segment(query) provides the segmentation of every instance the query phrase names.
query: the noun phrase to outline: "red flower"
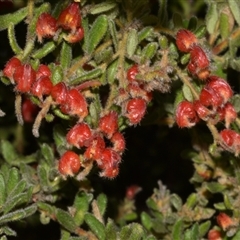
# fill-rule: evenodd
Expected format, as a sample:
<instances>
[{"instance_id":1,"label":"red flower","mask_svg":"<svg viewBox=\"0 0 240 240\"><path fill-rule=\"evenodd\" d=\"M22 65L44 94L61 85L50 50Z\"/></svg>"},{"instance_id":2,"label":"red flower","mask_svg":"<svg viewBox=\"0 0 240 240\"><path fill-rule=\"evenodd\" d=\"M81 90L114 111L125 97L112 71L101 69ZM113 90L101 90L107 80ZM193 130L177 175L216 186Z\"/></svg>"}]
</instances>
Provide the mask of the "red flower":
<instances>
[{"instance_id":1,"label":"red flower","mask_svg":"<svg viewBox=\"0 0 240 240\"><path fill-rule=\"evenodd\" d=\"M127 111L126 117L128 118L131 124L137 124L141 121L145 114L147 106L146 101L140 98L134 98L130 100L127 103L126 109Z\"/></svg>"},{"instance_id":2,"label":"red flower","mask_svg":"<svg viewBox=\"0 0 240 240\"><path fill-rule=\"evenodd\" d=\"M208 79L207 87L210 88L211 88L215 91L222 97L224 101L223 101L224 103L228 102L231 97L232 97L233 93L233 92L230 86L225 80L220 78L216 76L210 76Z\"/></svg>"},{"instance_id":3,"label":"red flower","mask_svg":"<svg viewBox=\"0 0 240 240\"><path fill-rule=\"evenodd\" d=\"M125 140L123 134L119 133L121 132L117 132L115 133L114 133L111 139L111 141L113 145L113 150L114 150L119 153L122 153L125 149L126 145Z\"/></svg>"},{"instance_id":4,"label":"red flower","mask_svg":"<svg viewBox=\"0 0 240 240\"><path fill-rule=\"evenodd\" d=\"M4 70L3 68L3 72L4 76L8 77L11 81L13 76L13 75L16 70L20 65L21 67L21 62L18 58L14 57L12 57L6 64Z\"/></svg>"},{"instance_id":5,"label":"red flower","mask_svg":"<svg viewBox=\"0 0 240 240\"><path fill-rule=\"evenodd\" d=\"M66 100L67 96L67 93L68 91L66 86L65 83L61 82L57 84L52 87L51 95L54 100L59 104L64 104Z\"/></svg>"},{"instance_id":6,"label":"red flower","mask_svg":"<svg viewBox=\"0 0 240 240\"><path fill-rule=\"evenodd\" d=\"M99 129L102 133L106 134L108 138L111 138L113 134L117 131L118 125L118 114L116 112L112 111L100 118L99 123Z\"/></svg>"},{"instance_id":7,"label":"red flower","mask_svg":"<svg viewBox=\"0 0 240 240\"><path fill-rule=\"evenodd\" d=\"M16 90L22 93L25 93L30 91L32 86L36 79L36 73L33 68L32 68L30 64L24 64L26 65L22 65L17 68L14 73L13 78L15 81L17 85L16 88Z\"/></svg>"},{"instance_id":8,"label":"red flower","mask_svg":"<svg viewBox=\"0 0 240 240\"><path fill-rule=\"evenodd\" d=\"M193 103L189 102L185 100L178 104L175 115L176 123L177 123L179 127L184 128L182 127L187 127L189 128L195 125L198 121L198 117L194 107Z\"/></svg>"},{"instance_id":9,"label":"red flower","mask_svg":"<svg viewBox=\"0 0 240 240\"><path fill-rule=\"evenodd\" d=\"M74 33L70 33L67 35L63 37L66 41L70 43L74 43L78 42L82 40L84 36L84 31L82 27L79 27Z\"/></svg>"},{"instance_id":10,"label":"red flower","mask_svg":"<svg viewBox=\"0 0 240 240\"><path fill-rule=\"evenodd\" d=\"M41 64L38 68L38 69L36 73L36 79L38 79L43 76L49 77L50 78L52 74L50 69L47 65Z\"/></svg>"},{"instance_id":11,"label":"red flower","mask_svg":"<svg viewBox=\"0 0 240 240\"><path fill-rule=\"evenodd\" d=\"M195 35L190 31L185 29L182 29L178 31L176 35L176 44L179 50L183 52L190 52L190 51L192 48L197 42L198 41Z\"/></svg>"},{"instance_id":12,"label":"red flower","mask_svg":"<svg viewBox=\"0 0 240 240\"><path fill-rule=\"evenodd\" d=\"M127 78L129 82L135 81L136 79L136 75L137 75L139 71L138 69L138 65L136 64L132 66L127 70Z\"/></svg>"},{"instance_id":13,"label":"red flower","mask_svg":"<svg viewBox=\"0 0 240 240\"><path fill-rule=\"evenodd\" d=\"M38 39L39 42L42 42L42 39L45 38L50 38L54 36L58 28L56 19L49 14L47 13L43 13L39 16L36 27L36 32Z\"/></svg>"},{"instance_id":14,"label":"red flower","mask_svg":"<svg viewBox=\"0 0 240 240\"><path fill-rule=\"evenodd\" d=\"M75 152L71 151L68 151L64 153L60 159L58 165L58 169L61 174L65 176L69 176L68 175L72 176L77 173L78 173L81 166L80 158Z\"/></svg>"},{"instance_id":15,"label":"red flower","mask_svg":"<svg viewBox=\"0 0 240 240\"><path fill-rule=\"evenodd\" d=\"M59 18L58 16L57 24L66 30L70 30L73 32L74 32L80 27L81 23L81 17L80 12L79 3L73 2L66 8L61 12Z\"/></svg>"},{"instance_id":16,"label":"red flower","mask_svg":"<svg viewBox=\"0 0 240 240\"><path fill-rule=\"evenodd\" d=\"M42 100L43 95L50 95L50 94L52 90L53 85L49 77L44 76L40 78L39 78L33 85L31 89L31 93L36 96L41 100Z\"/></svg>"},{"instance_id":17,"label":"red flower","mask_svg":"<svg viewBox=\"0 0 240 240\"><path fill-rule=\"evenodd\" d=\"M83 123L78 123L80 124L77 124L72 128L70 130L67 134L66 136L67 142L77 147L78 148L82 148L80 147L86 146L86 147L90 145L90 140L92 140L92 133L90 128L87 124Z\"/></svg>"}]
</instances>

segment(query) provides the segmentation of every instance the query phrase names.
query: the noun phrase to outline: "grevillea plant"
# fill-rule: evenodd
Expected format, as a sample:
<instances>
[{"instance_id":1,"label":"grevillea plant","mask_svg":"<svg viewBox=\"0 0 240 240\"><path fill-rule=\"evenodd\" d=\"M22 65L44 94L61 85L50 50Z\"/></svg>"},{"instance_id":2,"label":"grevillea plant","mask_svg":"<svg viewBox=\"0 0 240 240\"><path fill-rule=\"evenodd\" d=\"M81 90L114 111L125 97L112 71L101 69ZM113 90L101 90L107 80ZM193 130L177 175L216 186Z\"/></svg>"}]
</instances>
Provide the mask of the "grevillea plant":
<instances>
[{"instance_id":1,"label":"grevillea plant","mask_svg":"<svg viewBox=\"0 0 240 240\"><path fill-rule=\"evenodd\" d=\"M80 239L100 240L129 239L202 240L240 239L240 119L238 115L240 111L239 79L240 63L239 53L240 31L240 4L238 0L222 1L214 0L210 1L124 0L73 0L51 1L39 0L15 1L0 1L0 30L3 36L0 45L2 55L0 76L1 80L0 115L0 239L30 239L28 234L36 226L42 225L43 239L75 240ZM185 158L189 160L187 164L192 175L186 196L179 191L171 193L167 182L162 179L163 175L181 182L180 169L186 168ZM134 128L136 132L151 125L155 131L147 131L129 144L129 129ZM153 156L159 150L158 165L149 157L144 157L146 152L152 152ZM173 153L166 154L165 147L182 156L172 164ZM142 168L145 175L138 174L138 180L124 182ZM157 187L150 196L144 197L149 190L153 178ZM145 153L136 155L136 161L127 154L134 150ZM137 200L142 192L145 203ZM7 42L12 51L4 49ZM53 235L49 235L49 229L55 229ZM117 185L105 184L119 181ZM191 144L185 144L186 137ZM127 191L120 195L124 187ZM44 225L51 226L47 231ZM103 186L108 186L106 191Z\"/></svg>"}]
</instances>

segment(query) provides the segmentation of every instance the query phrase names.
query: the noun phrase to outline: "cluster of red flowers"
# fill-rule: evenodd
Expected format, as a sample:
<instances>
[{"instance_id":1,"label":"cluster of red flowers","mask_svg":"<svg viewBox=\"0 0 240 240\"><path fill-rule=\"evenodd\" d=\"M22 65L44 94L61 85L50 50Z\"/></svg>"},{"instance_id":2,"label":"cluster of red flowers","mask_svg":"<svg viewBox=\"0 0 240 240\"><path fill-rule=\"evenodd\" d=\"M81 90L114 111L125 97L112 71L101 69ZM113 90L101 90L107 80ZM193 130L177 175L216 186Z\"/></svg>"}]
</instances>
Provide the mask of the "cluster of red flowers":
<instances>
[{"instance_id":1,"label":"cluster of red flowers","mask_svg":"<svg viewBox=\"0 0 240 240\"><path fill-rule=\"evenodd\" d=\"M113 178L117 176L119 172L119 164L121 160L121 156L125 149L125 140L122 134L118 130L118 115L116 111L111 111L99 118L98 127L95 129L91 129L89 125L85 122L78 123L70 129L66 136L67 142L72 145L79 149L84 149L83 157L85 161L88 160L96 161L97 165L102 171L99 176L109 177L107 178ZM59 165L63 161L65 161L65 156L63 155L61 159ZM105 139L106 139L110 142L110 146L107 146ZM65 173L59 167L59 171L63 174Z\"/></svg>"},{"instance_id":2,"label":"cluster of red flowers","mask_svg":"<svg viewBox=\"0 0 240 240\"><path fill-rule=\"evenodd\" d=\"M176 121L179 127L192 127L201 119L215 125L219 122L224 120L226 129L222 130L220 133L221 138L220 143L224 148L238 154L240 151L240 135L234 131L229 129L231 123L235 121L237 117L237 113L232 105L229 101L233 94L233 92L229 84L223 79L217 76L212 76L210 69L210 61L206 53L200 45L195 35L191 32L187 30L179 30L176 36L176 43L179 50L183 52L190 53L190 60L187 67L188 70L191 75L205 81L205 85L200 92L199 99L192 102L185 100L178 104L176 111Z\"/></svg>"},{"instance_id":3,"label":"cluster of red flowers","mask_svg":"<svg viewBox=\"0 0 240 240\"><path fill-rule=\"evenodd\" d=\"M129 121L129 123L133 125L137 124L141 121L144 116L146 112L147 104L151 101L152 97L152 92L146 90L143 81L136 79L136 77L139 72L139 66L137 65L133 65L128 69L127 74L128 85L127 85L126 89L122 89L122 87L119 91L119 95L115 100L116 104L122 106L123 110L123 115L126 116Z\"/></svg>"},{"instance_id":4,"label":"cluster of red flowers","mask_svg":"<svg viewBox=\"0 0 240 240\"><path fill-rule=\"evenodd\" d=\"M80 12L79 3L73 2L62 11L59 16L58 19L56 19L48 13L42 13L38 19L36 27L36 31L39 43L40 42L42 42L43 38L50 38L54 37L59 29L60 28L64 30L68 34L64 34L63 37L66 41L70 43L74 43L78 42L82 39L84 35L84 31L81 25L81 17Z\"/></svg>"},{"instance_id":5,"label":"cluster of red flowers","mask_svg":"<svg viewBox=\"0 0 240 240\"><path fill-rule=\"evenodd\" d=\"M36 96L41 100L42 100L44 95L49 95L51 92L53 86L50 78L51 76L51 71L48 67L47 65L40 65L37 70L37 71L34 70L30 64L22 64L20 60L18 58L14 57L8 61L3 70L3 72L4 76L8 78L11 82L12 83L16 85L16 91L20 92L21 93L30 93L35 96Z\"/></svg>"}]
</instances>

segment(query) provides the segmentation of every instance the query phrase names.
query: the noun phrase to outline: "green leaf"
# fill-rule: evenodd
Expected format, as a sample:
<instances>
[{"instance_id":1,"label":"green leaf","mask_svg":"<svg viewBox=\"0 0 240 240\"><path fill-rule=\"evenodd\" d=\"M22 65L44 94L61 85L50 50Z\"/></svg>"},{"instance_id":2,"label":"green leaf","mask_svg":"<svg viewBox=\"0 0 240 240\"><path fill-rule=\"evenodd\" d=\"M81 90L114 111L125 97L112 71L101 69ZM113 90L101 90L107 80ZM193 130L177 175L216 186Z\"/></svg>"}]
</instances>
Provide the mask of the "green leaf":
<instances>
[{"instance_id":1,"label":"green leaf","mask_svg":"<svg viewBox=\"0 0 240 240\"><path fill-rule=\"evenodd\" d=\"M14 188L18 183L19 182L19 178L20 178L18 169L14 167L15 168L12 168L10 169L8 178L6 182L6 187L7 195L9 195Z\"/></svg>"},{"instance_id":2,"label":"green leaf","mask_svg":"<svg viewBox=\"0 0 240 240\"><path fill-rule=\"evenodd\" d=\"M96 218L91 214L90 213L86 213L85 217L85 221L86 223L94 234L100 239L98 240L105 240L106 238L105 232L105 228L103 224Z\"/></svg>"},{"instance_id":3,"label":"green leaf","mask_svg":"<svg viewBox=\"0 0 240 240\"><path fill-rule=\"evenodd\" d=\"M206 23L207 29L210 34L212 34L216 33L216 27L219 16L218 17L217 3L215 2L209 2L210 5L209 6L206 17L205 20L206 18Z\"/></svg>"},{"instance_id":4,"label":"green leaf","mask_svg":"<svg viewBox=\"0 0 240 240\"><path fill-rule=\"evenodd\" d=\"M129 57L132 57L134 54L137 48L138 44L138 39L137 30L135 29L131 29L128 34L126 48L127 53Z\"/></svg>"},{"instance_id":5,"label":"green leaf","mask_svg":"<svg viewBox=\"0 0 240 240\"><path fill-rule=\"evenodd\" d=\"M48 192L49 190L49 184L50 186L49 182L48 175L50 168L45 165L39 165L37 169L39 180L43 190L44 191Z\"/></svg>"},{"instance_id":6,"label":"green leaf","mask_svg":"<svg viewBox=\"0 0 240 240\"><path fill-rule=\"evenodd\" d=\"M64 228L73 233L74 233L77 228L77 226L72 216L67 212L61 209L56 209L56 217L58 221Z\"/></svg>"},{"instance_id":7,"label":"green leaf","mask_svg":"<svg viewBox=\"0 0 240 240\"><path fill-rule=\"evenodd\" d=\"M107 16L105 15L100 15L94 22L91 29L90 28L89 36L87 44L87 52L91 55L96 48L105 35L108 29L108 23Z\"/></svg>"},{"instance_id":8,"label":"green leaf","mask_svg":"<svg viewBox=\"0 0 240 240\"><path fill-rule=\"evenodd\" d=\"M183 238L183 221L184 220L181 219L177 220L173 227L172 234L172 239L177 240L182 240Z\"/></svg>"},{"instance_id":9,"label":"green leaf","mask_svg":"<svg viewBox=\"0 0 240 240\"><path fill-rule=\"evenodd\" d=\"M196 16L194 16L190 18L188 26L188 29L192 31L196 30L196 29L198 25L198 20Z\"/></svg>"},{"instance_id":10,"label":"green leaf","mask_svg":"<svg viewBox=\"0 0 240 240\"><path fill-rule=\"evenodd\" d=\"M64 76L63 75L63 71L61 66L54 66L54 70L52 72L52 83L55 85L60 82L62 82Z\"/></svg>"},{"instance_id":11,"label":"green leaf","mask_svg":"<svg viewBox=\"0 0 240 240\"><path fill-rule=\"evenodd\" d=\"M151 198L150 198L148 199L147 199L146 203L149 208L155 210L159 211L157 210L159 210L157 205L155 201Z\"/></svg>"},{"instance_id":12,"label":"green leaf","mask_svg":"<svg viewBox=\"0 0 240 240\"><path fill-rule=\"evenodd\" d=\"M50 166L54 166L54 155L53 150L48 144L44 143L41 146L41 152L44 158L48 164Z\"/></svg>"},{"instance_id":13,"label":"green leaf","mask_svg":"<svg viewBox=\"0 0 240 240\"><path fill-rule=\"evenodd\" d=\"M182 200L178 195L174 194L172 194L170 198L170 201L172 205L173 205L176 210L180 210L182 207Z\"/></svg>"},{"instance_id":14,"label":"green leaf","mask_svg":"<svg viewBox=\"0 0 240 240\"><path fill-rule=\"evenodd\" d=\"M70 67L72 59L72 46L68 43L64 41L62 44L61 50L60 53L60 64L63 70L64 71L65 71Z\"/></svg>"},{"instance_id":15,"label":"green leaf","mask_svg":"<svg viewBox=\"0 0 240 240\"><path fill-rule=\"evenodd\" d=\"M108 1L98 4L95 5L90 8L89 12L94 15L96 14L100 14L101 12L101 14L110 10L116 7L117 5L117 3L113 1Z\"/></svg>"},{"instance_id":16,"label":"green leaf","mask_svg":"<svg viewBox=\"0 0 240 240\"><path fill-rule=\"evenodd\" d=\"M84 192L79 192L75 197L75 198L74 202L73 207L75 207L76 211L74 215L74 219L76 224L79 226L83 223L84 219L84 217L89 208L89 204L91 201L93 197L93 195L92 194L88 194Z\"/></svg>"},{"instance_id":17,"label":"green leaf","mask_svg":"<svg viewBox=\"0 0 240 240\"><path fill-rule=\"evenodd\" d=\"M227 209L232 210L234 210L233 203L233 199L232 201L231 197L226 194L224 194L224 203Z\"/></svg>"},{"instance_id":18,"label":"green leaf","mask_svg":"<svg viewBox=\"0 0 240 240\"><path fill-rule=\"evenodd\" d=\"M64 131L62 126L60 125L55 125L53 131L53 136L57 149L61 155L62 154L64 150L65 151L67 143L66 142L66 137L65 139L66 133Z\"/></svg>"},{"instance_id":19,"label":"green leaf","mask_svg":"<svg viewBox=\"0 0 240 240\"><path fill-rule=\"evenodd\" d=\"M21 193L17 195L15 195L11 198L8 198L4 205L3 211L4 209L4 214L8 213L9 212L15 208L15 207L20 205L24 203L26 203L27 199L27 193Z\"/></svg>"},{"instance_id":20,"label":"green leaf","mask_svg":"<svg viewBox=\"0 0 240 240\"><path fill-rule=\"evenodd\" d=\"M200 224L199 227L199 238L200 238L204 237L207 232L208 232L211 225L211 221L209 220L205 222Z\"/></svg>"},{"instance_id":21,"label":"green leaf","mask_svg":"<svg viewBox=\"0 0 240 240\"><path fill-rule=\"evenodd\" d=\"M152 27L148 26L146 27L145 27L138 32L138 41L139 43L144 40L146 39L154 36L154 31Z\"/></svg>"},{"instance_id":22,"label":"green leaf","mask_svg":"<svg viewBox=\"0 0 240 240\"><path fill-rule=\"evenodd\" d=\"M0 217L0 224L4 224L9 222L18 221L27 217L35 213L37 209L36 205L34 204L26 208L12 212L9 213Z\"/></svg>"},{"instance_id":23,"label":"green leaf","mask_svg":"<svg viewBox=\"0 0 240 240\"><path fill-rule=\"evenodd\" d=\"M116 60L112 62L107 69L107 80L109 84L112 84L116 78L116 75L118 67L118 60Z\"/></svg>"},{"instance_id":24,"label":"green leaf","mask_svg":"<svg viewBox=\"0 0 240 240\"><path fill-rule=\"evenodd\" d=\"M1 228L1 232L8 236L17 236L17 233L12 229L6 226L2 227Z\"/></svg>"},{"instance_id":25,"label":"green leaf","mask_svg":"<svg viewBox=\"0 0 240 240\"><path fill-rule=\"evenodd\" d=\"M228 19L229 21L229 16L226 14L222 12L220 15L220 33L222 38L225 39L229 36L230 32L229 24Z\"/></svg>"},{"instance_id":26,"label":"green leaf","mask_svg":"<svg viewBox=\"0 0 240 240\"><path fill-rule=\"evenodd\" d=\"M206 34L206 30L207 30L205 25L202 25L198 27L196 31L194 31L194 35L195 34L197 38L201 38L205 36Z\"/></svg>"},{"instance_id":27,"label":"green leaf","mask_svg":"<svg viewBox=\"0 0 240 240\"><path fill-rule=\"evenodd\" d=\"M121 229L120 235L120 239L129 239L129 237L131 233L131 227L130 229L129 225L125 226Z\"/></svg>"},{"instance_id":28,"label":"green leaf","mask_svg":"<svg viewBox=\"0 0 240 240\"><path fill-rule=\"evenodd\" d=\"M97 197L96 201L97 199L97 204L101 215L104 216L106 210L107 204L107 198L105 194L101 194Z\"/></svg>"},{"instance_id":29,"label":"green leaf","mask_svg":"<svg viewBox=\"0 0 240 240\"><path fill-rule=\"evenodd\" d=\"M196 193L193 193L187 198L186 205L188 208L192 208L197 204L198 198Z\"/></svg>"},{"instance_id":30,"label":"green leaf","mask_svg":"<svg viewBox=\"0 0 240 240\"><path fill-rule=\"evenodd\" d=\"M227 187L219 183L215 182L208 182L210 183L206 183L206 188L212 193L216 193L221 192Z\"/></svg>"},{"instance_id":31,"label":"green leaf","mask_svg":"<svg viewBox=\"0 0 240 240\"><path fill-rule=\"evenodd\" d=\"M152 42L148 44L143 48L141 56L141 62L144 63L144 62L153 58L157 52L158 47L158 43L154 42Z\"/></svg>"},{"instance_id":32,"label":"green leaf","mask_svg":"<svg viewBox=\"0 0 240 240\"><path fill-rule=\"evenodd\" d=\"M143 235L144 235L144 231L141 225L137 223L133 223L128 226L131 228L131 233L128 239L131 240L138 240L142 239Z\"/></svg>"},{"instance_id":33,"label":"green leaf","mask_svg":"<svg viewBox=\"0 0 240 240\"><path fill-rule=\"evenodd\" d=\"M117 228L112 219L108 219L107 224L105 230L106 235L106 239L110 239L114 240L117 239Z\"/></svg>"},{"instance_id":34,"label":"green leaf","mask_svg":"<svg viewBox=\"0 0 240 240\"><path fill-rule=\"evenodd\" d=\"M8 162L10 164L16 160L17 158L18 157L16 152L12 144L6 140L2 140L1 143L1 149L3 157L7 163Z\"/></svg>"},{"instance_id":35,"label":"green leaf","mask_svg":"<svg viewBox=\"0 0 240 240\"><path fill-rule=\"evenodd\" d=\"M25 180L24 179L20 179L22 180L18 181L14 187L11 192L10 191L7 197L7 198L11 198L10 199L14 197L14 196L19 194L23 192L25 189L27 184Z\"/></svg>"},{"instance_id":36,"label":"green leaf","mask_svg":"<svg viewBox=\"0 0 240 240\"><path fill-rule=\"evenodd\" d=\"M38 208L44 211L49 213L50 214L54 214L54 209L55 211L54 207L46 203L38 201L37 204Z\"/></svg>"},{"instance_id":37,"label":"green leaf","mask_svg":"<svg viewBox=\"0 0 240 240\"><path fill-rule=\"evenodd\" d=\"M54 51L56 48L56 44L52 41L50 41L43 45L44 46L34 51L31 56L36 59L41 59L46 56L50 53Z\"/></svg>"},{"instance_id":38,"label":"green leaf","mask_svg":"<svg viewBox=\"0 0 240 240\"><path fill-rule=\"evenodd\" d=\"M15 25L22 21L27 15L28 11L28 8L26 7L24 8L22 8L17 11L13 13L2 15L0 15L0 31L1 31L8 28L11 24Z\"/></svg>"},{"instance_id":39,"label":"green leaf","mask_svg":"<svg viewBox=\"0 0 240 240\"><path fill-rule=\"evenodd\" d=\"M218 210L226 210L226 208L225 204L221 202L222 203L218 203L214 204L214 208L216 208Z\"/></svg>"},{"instance_id":40,"label":"green leaf","mask_svg":"<svg viewBox=\"0 0 240 240\"><path fill-rule=\"evenodd\" d=\"M239 240L240 238L240 229L233 237L231 240Z\"/></svg>"},{"instance_id":41,"label":"green leaf","mask_svg":"<svg viewBox=\"0 0 240 240\"><path fill-rule=\"evenodd\" d=\"M5 183L4 178L2 174L0 174L0 212L5 201L6 195Z\"/></svg>"},{"instance_id":42,"label":"green leaf","mask_svg":"<svg viewBox=\"0 0 240 240\"><path fill-rule=\"evenodd\" d=\"M239 26L240 26L240 6L238 1L236 0L231 0L229 1L228 2L229 6L235 19Z\"/></svg>"},{"instance_id":43,"label":"green leaf","mask_svg":"<svg viewBox=\"0 0 240 240\"><path fill-rule=\"evenodd\" d=\"M99 68L96 68L90 71L85 72L80 76L75 79L71 80L70 85L76 85L86 80L90 80L98 77L103 73L103 70Z\"/></svg>"},{"instance_id":44,"label":"green leaf","mask_svg":"<svg viewBox=\"0 0 240 240\"><path fill-rule=\"evenodd\" d=\"M159 25L165 27L163 26L167 26L168 22L168 14L167 5L168 1L166 0L158 0L159 6L158 16L159 20Z\"/></svg>"},{"instance_id":45,"label":"green leaf","mask_svg":"<svg viewBox=\"0 0 240 240\"><path fill-rule=\"evenodd\" d=\"M183 94L186 100L188 100L190 102L194 101L193 100L193 96L190 88L185 84L184 83L182 88Z\"/></svg>"},{"instance_id":46,"label":"green leaf","mask_svg":"<svg viewBox=\"0 0 240 240\"><path fill-rule=\"evenodd\" d=\"M109 18L108 23L109 29L112 39L115 51L119 50L118 49L118 40L116 26L114 21L110 19Z\"/></svg>"},{"instance_id":47,"label":"green leaf","mask_svg":"<svg viewBox=\"0 0 240 240\"><path fill-rule=\"evenodd\" d=\"M151 229L153 225L151 217L145 212L142 212L141 215L141 222L145 228L149 231L151 230L149 229Z\"/></svg>"}]
</instances>

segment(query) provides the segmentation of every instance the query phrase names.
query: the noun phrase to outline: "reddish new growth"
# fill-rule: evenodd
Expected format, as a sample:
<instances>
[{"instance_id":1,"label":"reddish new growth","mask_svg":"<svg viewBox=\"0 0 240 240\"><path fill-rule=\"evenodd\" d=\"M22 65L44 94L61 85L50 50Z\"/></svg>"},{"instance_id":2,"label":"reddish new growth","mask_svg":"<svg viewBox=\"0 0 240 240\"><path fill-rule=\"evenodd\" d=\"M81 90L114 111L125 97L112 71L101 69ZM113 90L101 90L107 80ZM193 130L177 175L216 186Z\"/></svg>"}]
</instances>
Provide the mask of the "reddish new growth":
<instances>
[{"instance_id":1,"label":"reddish new growth","mask_svg":"<svg viewBox=\"0 0 240 240\"><path fill-rule=\"evenodd\" d=\"M39 42L41 43L44 37L45 38L50 38L54 36L58 28L56 19L53 17L48 13L43 13L39 16L36 27L36 32L38 39Z\"/></svg>"},{"instance_id":2,"label":"reddish new growth","mask_svg":"<svg viewBox=\"0 0 240 240\"><path fill-rule=\"evenodd\" d=\"M217 222L220 227L225 231L229 229L236 224L233 219L226 214L224 213L220 213L217 217Z\"/></svg>"},{"instance_id":3,"label":"reddish new growth","mask_svg":"<svg viewBox=\"0 0 240 240\"><path fill-rule=\"evenodd\" d=\"M72 151L68 151L64 153L60 159L58 165L58 169L61 174L65 176L73 176L73 175L78 173L80 169L81 165L80 159L78 155L74 152Z\"/></svg>"},{"instance_id":4,"label":"reddish new growth","mask_svg":"<svg viewBox=\"0 0 240 240\"><path fill-rule=\"evenodd\" d=\"M176 111L175 117L176 119L176 123L177 123L179 127L184 128L182 127L187 127L189 128L194 126L198 121L198 117L194 107L193 103L186 101L182 101L182 102L178 104Z\"/></svg>"},{"instance_id":5,"label":"reddish new growth","mask_svg":"<svg viewBox=\"0 0 240 240\"><path fill-rule=\"evenodd\" d=\"M198 41L195 35L190 31L185 29L182 29L178 31L176 35L176 44L179 50L186 53L190 52L192 48Z\"/></svg>"}]
</instances>

